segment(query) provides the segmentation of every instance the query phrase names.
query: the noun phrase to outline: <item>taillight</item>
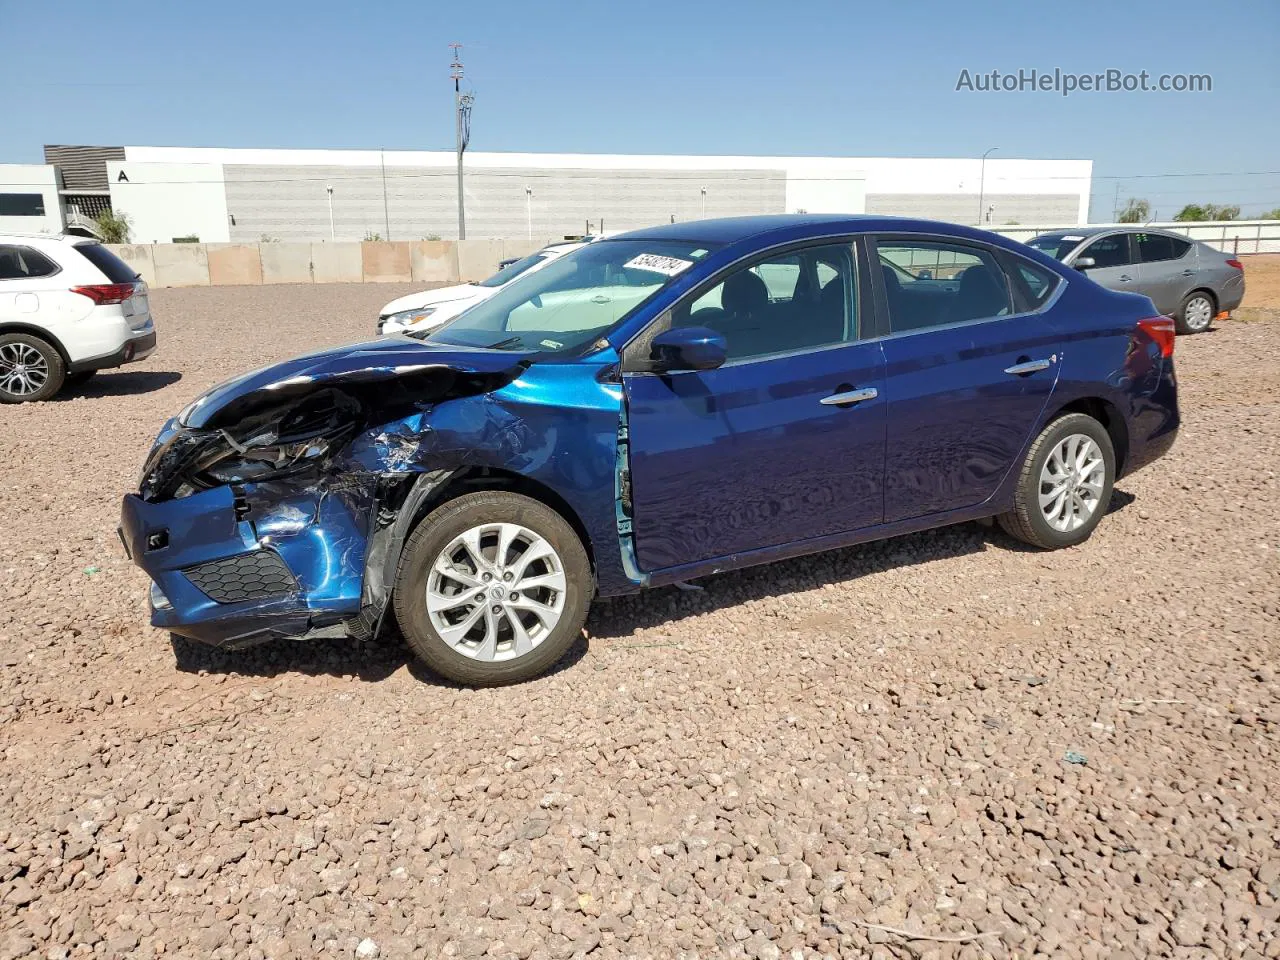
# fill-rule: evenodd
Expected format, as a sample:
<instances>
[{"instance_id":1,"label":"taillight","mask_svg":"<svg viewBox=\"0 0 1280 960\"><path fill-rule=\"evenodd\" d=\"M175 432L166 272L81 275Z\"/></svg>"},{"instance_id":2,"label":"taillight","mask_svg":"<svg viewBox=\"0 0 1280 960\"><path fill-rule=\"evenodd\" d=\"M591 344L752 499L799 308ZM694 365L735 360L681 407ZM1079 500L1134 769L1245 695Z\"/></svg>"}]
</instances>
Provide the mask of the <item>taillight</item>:
<instances>
[{"instance_id":1,"label":"taillight","mask_svg":"<svg viewBox=\"0 0 1280 960\"><path fill-rule=\"evenodd\" d=\"M135 283L129 283L88 285L73 287L71 292L85 296L94 301L98 305L108 305L121 303L135 294Z\"/></svg>"},{"instance_id":2,"label":"taillight","mask_svg":"<svg viewBox=\"0 0 1280 960\"><path fill-rule=\"evenodd\" d=\"M1226 265L1235 269L1243 270L1243 266L1242 262L1237 259L1233 258L1226 260Z\"/></svg>"},{"instance_id":3,"label":"taillight","mask_svg":"<svg viewBox=\"0 0 1280 960\"><path fill-rule=\"evenodd\" d=\"M1139 320L1137 325L1144 332L1156 343L1160 350L1162 357L1167 358L1173 356L1176 333L1175 323L1170 317L1159 316Z\"/></svg>"}]
</instances>

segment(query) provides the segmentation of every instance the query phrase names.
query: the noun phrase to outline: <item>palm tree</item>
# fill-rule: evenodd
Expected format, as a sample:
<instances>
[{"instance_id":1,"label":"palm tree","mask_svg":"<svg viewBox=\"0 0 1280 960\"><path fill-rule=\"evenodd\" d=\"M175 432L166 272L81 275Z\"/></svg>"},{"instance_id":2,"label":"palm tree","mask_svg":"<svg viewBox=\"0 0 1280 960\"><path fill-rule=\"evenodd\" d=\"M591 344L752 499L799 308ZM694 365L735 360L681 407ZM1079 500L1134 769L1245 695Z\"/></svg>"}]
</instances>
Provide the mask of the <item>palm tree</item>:
<instances>
[{"instance_id":1,"label":"palm tree","mask_svg":"<svg viewBox=\"0 0 1280 960\"><path fill-rule=\"evenodd\" d=\"M1150 204L1146 199L1130 198L1118 217L1118 222L1125 223L1142 223L1150 220Z\"/></svg>"},{"instance_id":2,"label":"palm tree","mask_svg":"<svg viewBox=\"0 0 1280 960\"><path fill-rule=\"evenodd\" d=\"M127 214L123 212L116 213L109 208L100 213L95 220L95 225L103 242L113 244L122 244L130 242L131 230L131 221Z\"/></svg>"}]
</instances>

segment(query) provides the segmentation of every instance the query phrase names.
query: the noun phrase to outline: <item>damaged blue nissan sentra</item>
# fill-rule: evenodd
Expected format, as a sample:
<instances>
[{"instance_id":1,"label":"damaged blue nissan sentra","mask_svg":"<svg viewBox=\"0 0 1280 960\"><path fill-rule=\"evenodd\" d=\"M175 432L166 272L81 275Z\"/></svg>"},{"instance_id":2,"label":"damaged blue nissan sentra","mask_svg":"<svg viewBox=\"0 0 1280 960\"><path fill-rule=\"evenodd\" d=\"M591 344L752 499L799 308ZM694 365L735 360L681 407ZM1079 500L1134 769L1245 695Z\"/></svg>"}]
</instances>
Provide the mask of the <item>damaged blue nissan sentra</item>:
<instances>
[{"instance_id":1,"label":"damaged blue nissan sentra","mask_svg":"<svg viewBox=\"0 0 1280 960\"><path fill-rule=\"evenodd\" d=\"M1088 538L1108 508L1113 481L1167 452L1179 430L1171 323L1143 296L1111 292L1025 245L980 230L924 221L874 217L769 216L684 223L644 230L587 245L416 339L401 334L290 360L216 386L164 425L143 469L139 493L124 497L121 535L128 553L150 576L154 626L230 649L276 637L375 636L392 612L410 646L434 670L461 683L487 685L530 679L555 664L579 636L592 599L926 528L995 515L1006 532L1041 549L1069 547Z\"/></svg>"}]
</instances>

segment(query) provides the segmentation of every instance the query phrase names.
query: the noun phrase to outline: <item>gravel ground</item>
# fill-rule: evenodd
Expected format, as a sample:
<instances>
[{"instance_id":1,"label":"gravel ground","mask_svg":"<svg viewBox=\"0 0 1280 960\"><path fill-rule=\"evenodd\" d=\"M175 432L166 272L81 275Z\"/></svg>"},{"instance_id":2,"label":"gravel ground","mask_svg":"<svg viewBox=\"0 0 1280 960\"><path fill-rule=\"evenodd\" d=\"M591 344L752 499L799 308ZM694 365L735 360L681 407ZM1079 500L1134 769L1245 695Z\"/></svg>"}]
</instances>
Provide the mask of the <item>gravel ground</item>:
<instances>
[{"instance_id":1,"label":"gravel ground","mask_svg":"<svg viewBox=\"0 0 1280 960\"><path fill-rule=\"evenodd\" d=\"M367 334L378 305L410 288L384 285L155 290L162 342L156 356L49 403L0 410L0 957L636 957L1280 957L1280 562L1280 283L1249 316L1177 345L1186 427L1171 456L1119 484L1110 516L1084 547L1037 554L972 524L705 580L703 593L666 590L594 606L586 637L555 675L515 688L475 691L445 685L408 660L400 642L281 644L234 655L182 648L146 625L143 575L123 558L114 530L119 506L161 421L210 384L252 365ZM1250 262L1251 286L1280 273L1276 259Z\"/></svg>"}]
</instances>

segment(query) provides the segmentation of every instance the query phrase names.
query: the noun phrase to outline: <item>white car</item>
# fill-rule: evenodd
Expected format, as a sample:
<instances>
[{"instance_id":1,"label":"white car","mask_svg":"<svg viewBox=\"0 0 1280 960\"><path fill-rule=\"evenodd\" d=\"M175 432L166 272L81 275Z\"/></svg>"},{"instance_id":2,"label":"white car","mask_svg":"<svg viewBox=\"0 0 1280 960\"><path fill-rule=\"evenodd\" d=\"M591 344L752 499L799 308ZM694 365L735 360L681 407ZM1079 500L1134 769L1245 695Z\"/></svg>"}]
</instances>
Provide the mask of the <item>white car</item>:
<instances>
[{"instance_id":1,"label":"white car","mask_svg":"<svg viewBox=\"0 0 1280 960\"><path fill-rule=\"evenodd\" d=\"M0 234L0 404L50 399L67 383L83 382L99 370L143 359L156 349L156 332L149 308L147 285L134 270L99 242L78 237Z\"/></svg>"},{"instance_id":2,"label":"white car","mask_svg":"<svg viewBox=\"0 0 1280 960\"><path fill-rule=\"evenodd\" d=\"M455 317L464 310L492 296L517 278L540 268L560 257L581 247L594 237L582 241L551 245L501 268L494 275L483 281L449 286L407 295L387 303L380 312L377 327L378 334L389 334L411 330L416 332L432 329Z\"/></svg>"}]
</instances>

